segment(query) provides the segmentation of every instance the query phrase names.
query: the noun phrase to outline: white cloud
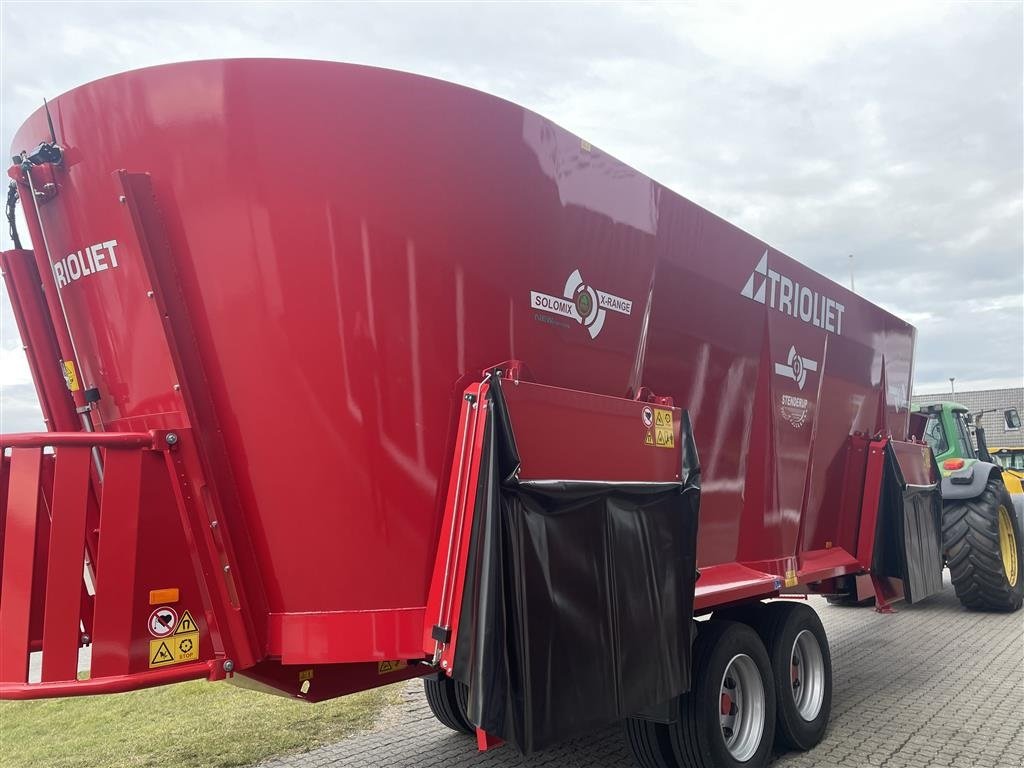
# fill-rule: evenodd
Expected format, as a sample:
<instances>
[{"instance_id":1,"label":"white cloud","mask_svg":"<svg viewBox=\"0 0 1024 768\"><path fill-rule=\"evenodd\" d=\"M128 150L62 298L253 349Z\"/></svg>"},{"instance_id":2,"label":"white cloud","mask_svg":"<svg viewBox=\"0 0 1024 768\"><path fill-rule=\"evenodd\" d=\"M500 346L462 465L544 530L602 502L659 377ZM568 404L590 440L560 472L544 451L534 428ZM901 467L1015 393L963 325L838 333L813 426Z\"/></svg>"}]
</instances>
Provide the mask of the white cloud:
<instances>
[{"instance_id":1,"label":"white cloud","mask_svg":"<svg viewBox=\"0 0 1024 768\"><path fill-rule=\"evenodd\" d=\"M36 46L37 11L28 4L3 4L1 143L5 151L18 124L47 97L92 79L141 66L191 59L233 56L286 56L353 61L416 72L480 88L535 110L837 281L847 284L852 252L859 293L919 324L917 381L942 382L950 375L977 381L1017 381L1024 379L1024 309L1010 298L1024 294L1022 99L1022 6L1018 3L778 3L581 5L577 4L195 4L189 3L47 4L48 55L40 60ZM20 351L8 324L0 332L2 349ZM0 291L0 317L9 317L9 305ZM24 377L21 367L2 377Z\"/></svg>"},{"instance_id":2,"label":"white cloud","mask_svg":"<svg viewBox=\"0 0 1024 768\"><path fill-rule=\"evenodd\" d=\"M27 384L31 384L32 382L29 366L24 352L20 346L16 347L2 346L0 350L0 387Z\"/></svg>"}]
</instances>

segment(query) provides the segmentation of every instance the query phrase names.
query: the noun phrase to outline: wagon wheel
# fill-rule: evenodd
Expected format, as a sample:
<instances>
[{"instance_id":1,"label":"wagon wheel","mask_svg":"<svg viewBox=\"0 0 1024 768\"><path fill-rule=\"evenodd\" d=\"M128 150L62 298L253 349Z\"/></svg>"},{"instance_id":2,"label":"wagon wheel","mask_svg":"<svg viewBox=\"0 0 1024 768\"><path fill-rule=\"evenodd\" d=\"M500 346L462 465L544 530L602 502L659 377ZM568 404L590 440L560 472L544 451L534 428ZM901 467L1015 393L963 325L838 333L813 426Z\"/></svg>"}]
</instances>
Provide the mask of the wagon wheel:
<instances>
[{"instance_id":1,"label":"wagon wheel","mask_svg":"<svg viewBox=\"0 0 1024 768\"><path fill-rule=\"evenodd\" d=\"M758 768L766 765L771 755L776 711L775 685L767 651L757 633L747 625L731 621L712 620L702 625L693 649L693 681L690 692L679 698L678 718L675 723L663 724L632 718L627 722L627 737L637 762L644 768Z\"/></svg>"},{"instance_id":2,"label":"wagon wheel","mask_svg":"<svg viewBox=\"0 0 1024 768\"><path fill-rule=\"evenodd\" d=\"M476 730L468 718L468 685L452 679L442 672L438 672L424 678L424 690L429 708L437 720L450 729L471 735Z\"/></svg>"},{"instance_id":3,"label":"wagon wheel","mask_svg":"<svg viewBox=\"0 0 1024 768\"><path fill-rule=\"evenodd\" d=\"M765 644L772 664L777 698L777 719L776 740L786 746L804 751L816 746L824 736L830 715L832 692L832 667L830 651L824 628L816 611L805 603L778 602L766 604L756 628Z\"/></svg>"}]
</instances>

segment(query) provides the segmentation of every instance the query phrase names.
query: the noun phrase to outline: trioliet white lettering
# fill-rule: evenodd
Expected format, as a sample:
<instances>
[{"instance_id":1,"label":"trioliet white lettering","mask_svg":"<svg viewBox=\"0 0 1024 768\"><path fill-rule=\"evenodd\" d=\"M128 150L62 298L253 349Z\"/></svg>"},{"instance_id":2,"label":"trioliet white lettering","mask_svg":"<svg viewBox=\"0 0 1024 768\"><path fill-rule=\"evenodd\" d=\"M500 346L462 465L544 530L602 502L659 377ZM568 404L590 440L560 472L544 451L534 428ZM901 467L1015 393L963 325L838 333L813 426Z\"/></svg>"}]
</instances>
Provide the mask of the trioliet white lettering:
<instances>
[{"instance_id":1,"label":"trioliet white lettering","mask_svg":"<svg viewBox=\"0 0 1024 768\"><path fill-rule=\"evenodd\" d=\"M741 291L741 295L808 323L838 335L842 334L842 323L845 306L841 303L793 280L768 266L768 254L767 249Z\"/></svg>"},{"instance_id":2,"label":"trioliet white lettering","mask_svg":"<svg viewBox=\"0 0 1024 768\"><path fill-rule=\"evenodd\" d=\"M118 262L116 250L119 243L115 240L108 240L84 248L69 254L52 265L54 277L58 287L61 288L90 275L112 268L118 268Z\"/></svg>"}]
</instances>

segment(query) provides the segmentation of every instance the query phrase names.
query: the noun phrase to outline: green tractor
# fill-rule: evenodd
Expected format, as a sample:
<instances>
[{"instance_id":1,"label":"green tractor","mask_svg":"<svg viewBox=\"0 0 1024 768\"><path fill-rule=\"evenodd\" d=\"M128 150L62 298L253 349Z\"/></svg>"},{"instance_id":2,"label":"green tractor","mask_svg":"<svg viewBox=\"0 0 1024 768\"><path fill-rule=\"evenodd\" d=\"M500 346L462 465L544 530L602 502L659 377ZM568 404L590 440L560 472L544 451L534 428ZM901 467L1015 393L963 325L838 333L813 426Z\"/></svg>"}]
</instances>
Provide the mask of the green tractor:
<instances>
[{"instance_id":1,"label":"green tractor","mask_svg":"<svg viewBox=\"0 0 1024 768\"><path fill-rule=\"evenodd\" d=\"M950 401L941 401L917 407L915 416L925 419L922 437L931 447L942 476L942 524L943 546L955 591L962 604L969 609L995 611L1015 611L1021 607L1024 597L1024 496L1009 494L1000 466L991 461L980 420L984 412L972 416L964 405Z\"/></svg>"}]
</instances>

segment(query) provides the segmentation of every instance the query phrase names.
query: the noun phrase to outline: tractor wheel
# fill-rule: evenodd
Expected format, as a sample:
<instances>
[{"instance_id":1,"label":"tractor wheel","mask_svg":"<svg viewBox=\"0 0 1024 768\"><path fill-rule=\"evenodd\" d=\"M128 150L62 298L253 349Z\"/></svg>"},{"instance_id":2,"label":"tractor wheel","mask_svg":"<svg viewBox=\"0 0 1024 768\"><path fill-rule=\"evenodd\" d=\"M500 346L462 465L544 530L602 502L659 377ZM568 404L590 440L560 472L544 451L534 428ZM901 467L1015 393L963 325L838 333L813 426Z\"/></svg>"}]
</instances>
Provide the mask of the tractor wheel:
<instances>
[{"instance_id":1,"label":"tractor wheel","mask_svg":"<svg viewBox=\"0 0 1024 768\"><path fill-rule=\"evenodd\" d=\"M952 580L958 598L965 607L975 610L1012 612L1020 609L1024 598L1024 576L1021 572L1024 555L1024 537L1010 498L998 474L993 474L980 495L972 499L947 501L943 507L943 543Z\"/></svg>"},{"instance_id":2,"label":"tractor wheel","mask_svg":"<svg viewBox=\"0 0 1024 768\"><path fill-rule=\"evenodd\" d=\"M830 715L832 692L832 667L829 647L825 631L817 612L807 604L787 602L768 603L756 628L765 644L772 666L777 697L777 721L776 742L797 750L806 751L817 745L824 736Z\"/></svg>"},{"instance_id":3,"label":"tractor wheel","mask_svg":"<svg viewBox=\"0 0 1024 768\"><path fill-rule=\"evenodd\" d=\"M693 679L690 692L679 697L679 710L676 722L668 724L649 722L631 718L627 723L627 737L637 762L644 768L764 768L771 756L776 708L776 699L771 665L763 643L753 628L737 622L713 620L702 624L693 648Z\"/></svg>"},{"instance_id":4,"label":"tractor wheel","mask_svg":"<svg viewBox=\"0 0 1024 768\"><path fill-rule=\"evenodd\" d=\"M442 672L429 675L424 678L424 690L429 708L437 720L450 729L471 735L475 730L467 715L468 695L468 686L447 676Z\"/></svg>"}]
</instances>

